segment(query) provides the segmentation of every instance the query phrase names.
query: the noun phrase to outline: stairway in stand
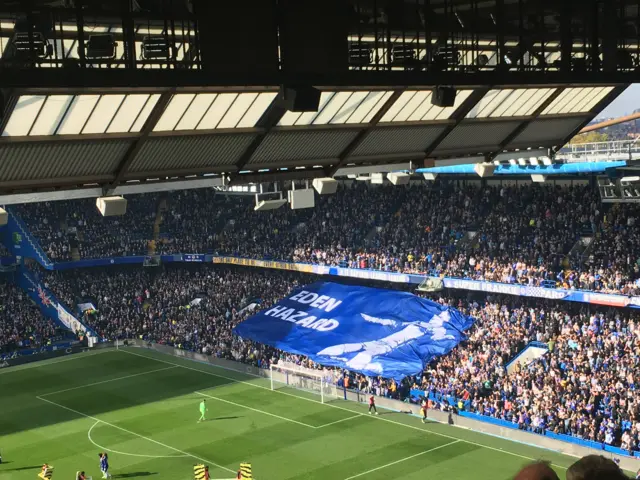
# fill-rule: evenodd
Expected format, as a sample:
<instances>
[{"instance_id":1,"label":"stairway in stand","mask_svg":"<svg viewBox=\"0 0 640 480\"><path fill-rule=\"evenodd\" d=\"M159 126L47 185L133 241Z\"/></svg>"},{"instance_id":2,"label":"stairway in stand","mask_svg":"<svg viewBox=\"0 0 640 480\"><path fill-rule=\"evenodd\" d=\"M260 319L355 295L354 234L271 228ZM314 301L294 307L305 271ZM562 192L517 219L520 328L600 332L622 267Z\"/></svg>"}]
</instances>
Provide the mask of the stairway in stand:
<instances>
[{"instance_id":1,"label":"stairway in stand","mask_svg":"<svg viewBox=\"0 0 640 480\"><path fill-rule=\"evenodd\" d=\"M157 245L160 240L161 225L162 225L164 218L164 214L168 208L168 195L165 194L161 196L158 202L157 210L153 228L153 234L152 239L149 243L148 250L148 255L152 256L156 254L157 249Z\"/></svg>"}]
</instances>

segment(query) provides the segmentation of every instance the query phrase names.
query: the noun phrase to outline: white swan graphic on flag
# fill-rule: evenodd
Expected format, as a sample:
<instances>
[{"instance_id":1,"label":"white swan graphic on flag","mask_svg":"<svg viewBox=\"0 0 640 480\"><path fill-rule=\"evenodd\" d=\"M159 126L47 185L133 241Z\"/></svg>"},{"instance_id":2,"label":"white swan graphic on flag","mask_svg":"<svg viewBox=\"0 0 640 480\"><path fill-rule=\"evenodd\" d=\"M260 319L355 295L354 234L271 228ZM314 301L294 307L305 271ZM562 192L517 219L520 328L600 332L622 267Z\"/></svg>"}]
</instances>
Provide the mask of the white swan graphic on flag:
<instances>
[{"instance_id":1,"label":"white swan graphic on flag","mask_svg":"<svg viewBox=\"0 0 640 480\"><path fill-rule=\"evenodd\" d=\"M381 339L358 343L349 343L336 345L325 348L317 353L318 356L328 356L335 360L344 361L347 367L355 371L368 370L381 373L383 369L382 364L374 360L376 356L384 355L405 344L429 334L431 340L436 341L450 339L455 340L454 335L448 334L444 324L450 320L450 315L448 311L444 311L433 317L427 322L418 321L412 322L398 322L394 320L377 318L364 313L360 314L365 321L373 323L395 327L404 326L402 330L393 333ZM356 353L352 358L345 358L345 355Z\"/></svg>"}]
</instances>

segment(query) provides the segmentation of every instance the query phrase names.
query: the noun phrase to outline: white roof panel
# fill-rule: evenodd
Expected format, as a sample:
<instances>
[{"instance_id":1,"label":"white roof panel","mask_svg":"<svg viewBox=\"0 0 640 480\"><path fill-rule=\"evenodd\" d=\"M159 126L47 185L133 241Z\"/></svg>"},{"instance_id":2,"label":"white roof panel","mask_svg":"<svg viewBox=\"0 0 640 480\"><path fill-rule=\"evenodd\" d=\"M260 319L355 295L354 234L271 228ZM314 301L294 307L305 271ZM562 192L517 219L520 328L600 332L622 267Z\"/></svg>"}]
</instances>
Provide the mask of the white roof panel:
<instances>
[{"instance_id":1,"label":"white roof panel","mask_svg":"<svg viewBox=\"0 0 640 480\"><path fill-rule=\"evenodd\" d=\"M149 94L132 94L126 96L107 129L105 133L124 133L130 131L134 123L144 108L149 98Z\"/></svg>"},{"instance_id":2,"label":"white roof panel","mask_svg":"<svg viewBox=\"0 0 640 480\"><path fill-rule=\"evenodd\" d=\"M136 94L109 94L105 95L75 95L21 96L2 136L14 136L18 135L41 136L80 134L124 133L140 131L160 95Z\"/></svg>"},{"instance_id":3,"label":"white roof panel","mask_svg":"<svg viewBox=\"0 0 640 480\"><path fill-rule=\"evenodd\" d=\"M118 95L103 95L100 99L92 113L86 125L82 131L85 134L97 134L104 133L107 129L125 98L125 95Z\"/></svg>"},{"instance_id":4,"label":"white roof panel","mask_svg":"<svg viewBox=\"0 0 640 480\"><path fill-rule=\"evenodd\" d=\"M299 126L310 125L320 113L328 104L333 98L336 92L322 92L321 95L318 112L291 112L287 111L281 120L278 124L280 126L292 126L294 125Z\"/></svg>"},{"instance_id":5,"label":"white roof panel","mask_svg":"<svg viewBox=\"0 0 640 480\"><path fill-rule=\"evenodd\" d=\"M100 95L81 95L75 97L67 113L61 123L56 133L61 135L80 134L94 109L100 98Z\"/></svg>"},{"instance_id":6,"label":"white roof panel","mask_svg":"<svg viewBox=\"0 0 640 480\"><path fill-rule=\"evenodd\" d=\"M154 132L163 131L173 131L178 123L192 103L196 95L194 94L176 94L171 99L161 117L154 128Z\"/></svg>"},{"instance_id":7,"label":"white roof panel","mask_svg":"<svg viewBox=\"0 0 640 480\"><path fill-rule=\"evenodd\" d=\"M30 135L54 135L68 108L73 100L74 95L52 95L47 97L46 101L38 117L29 134Z\"/></svg>"},{"instance_id":8,"label":"white roof panel","mask_svg":"<svg viewBox=\"0 0 640 480\"><path fill-rule=\"evenodd\" d=\"M19 98L12 114L8 121L1 136L24 136L28 135L47 97L43 95L24 95Z\"/></svg>"},{"instance_id":9,"label":"white roof panel","mask_svg":"<svg viewBox=\"0 0 640 480\"><path fill-rule=\"evenodd\" d=\"M522 116L529 116L533 114L555 90L555 88L528 89L522 88L520 89L494 89L488 92L469 113L466 118L502 118Z\"/></svg>"},{"instance_id":10,"label":"white roof panel","mask_svg":"<svg viewBox=\"0 0 640 480\"><path fill-rule=\"evenodd\" d=\"M217 94L198 94L187 110L179 121L174 130L195 130L198 125L215 99Z\"/></svg>"},{"instance_id":11,"label":"white roof panel","mask_svg":"<svg viewBox=\"0 0 640 480\"><path fill-rule=\"evenodd\" d=\"M410 90L404 92L400 97L382 117L380 123L391 122L420 121L447 120L469 96L472 90L462 90L457 92L456 98L454 106L441 108L432 104L432 90Z\"/></svg>"},{"instance_id":12,"label":"white roof panel","mask_svg":"<svg viewBox=\"0 0 640 480\"><path fill-rule=\"evenodd\" d=\"M391 95L392 91L342 91L338 92L322 92L318 112L286 112L278 126L294 126L340 124L361 124L368 123L384 104Z\"/></svg>"},{"instance_id":13,"label":"white roof panel","mask_svg":"<svg viewBox=\"0 0 640 480\"><path fill-rule=\"evenodd\" d=\"M607 95L615 88L611 86L604 87L580 87L566 88L544 111L541 115L552 115L572 113L586 113L590 111Z\"/></svg>"},{"instance_id":14,"label":"white roof panel","mask_svg":"<svg viewBox=\"0 0 640 480\"><path fill-rule=\"evenodd\" d=\"M252 128L256 126L259 120L277 96L277 93L273 92L262 92L264 93L259 93L245 114L237 125L237 128Z\"/></svg>"},{"instance_id":15,"label":"white roof panel","mask_svg":"<svg viewBox=\"0 0 640 480\"><path fill-rule=\"evenodd\" d=\"M216 128L236 128L251 106L258 96L258 93L241 93L236 96L234 101L218 124ZM252 126L255 126L256 120Z\"/></svg>"},{"instance_id":16,"label":"white roof panel","mask_svg":"<svg viewBox=\"0 0 640 480\"><path fill-rule=\"evenodd\" d=\"M225 93L227 94L218 94L208 110L197 127L197 130L208 129L216 129L221 120L234 102L236 98L237 94Z\"/></svg>"},{"instance_id":17,"label":"white roof panel","mask_svg":"<svg viewBox=\"0 0 640 480\"><path fill-rule=\"evenodd\" d=\"M195 130L231 128L253 128L269 106L277 94L273 92L251 93L192 94L178 94L174 95L153 131Z\"/></svg>"},{"instance_id":18,"label":"white roof panel","mask_svg":"<svg viewBox=\"0 0 640 480\"><path fill-rule=\"evenodd\" d=\"M156 104L160 98L160 94L153 94L146 101L144 106L137 116L133 125L130 130L130 132L140 132L151 113Z\"/></svg>"}]
</instances>

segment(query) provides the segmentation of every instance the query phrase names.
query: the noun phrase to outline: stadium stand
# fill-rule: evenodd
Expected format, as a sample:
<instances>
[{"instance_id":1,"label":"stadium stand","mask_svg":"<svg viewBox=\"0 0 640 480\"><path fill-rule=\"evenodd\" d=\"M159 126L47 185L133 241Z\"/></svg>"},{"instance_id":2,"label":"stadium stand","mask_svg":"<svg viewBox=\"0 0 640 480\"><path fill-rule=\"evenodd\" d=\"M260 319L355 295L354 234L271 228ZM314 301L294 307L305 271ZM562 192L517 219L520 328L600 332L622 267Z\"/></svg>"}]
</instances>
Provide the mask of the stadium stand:
<instances>
[{"instance_id":1,"label":"stadium stand","mask_svg":"<svg viewBox=\"0 0 640 480\"><path fill-rule=\"evenodd\" d=\"M637 398L637 379L640 374L640 319L634 311L601 307L587 307L565 302L534 301L516 297L485 297L480 294L469 296L447 292L433 299L453 306L477 319L465 342L448 355L431 362L421 378L408 378L401 385L383 379L352 375L352 383L364 391L399 399L407 399L417 389L429 394L437 408L450 408L445 398L455 398L463 410L507 421L523 429L541 433L548 431L637 451L640 444L640 403ZM264 308L279 300L297 285L315 278L293 273L203 266L165 268L155 272L138 268L118 267L97 272L89 270L47 274L47 285L67 302L94 302L97 311L85 311L85 320L106 338L144 338L151 341L248 363L264 368L279 359L315 367L308 359L286 353L233 336L231 330L250 313L249 305L256 304ZM510 376L506 370L508 362L531 341L545 342L550 352L531 364L519 367Z\"/></svg>"},{"instance_id":2,"label":"stadium stand","mask_svg":"<svg viewBox=\"0 0 640 480\"><path fill-rule=\"evenodd\" d=\"M147 254L157 207L158 195L149 194L132 196L128 201L127 214L120 217L102 217L95 206L95 200L83 200L37 203L18 205L16 211L29 227L51 260L55 262L74 260L81 258L100 258L112 256L143 255Z\"/></svg>"},{"instance_id":3,"label":"stadium stand","mask_svg":"<svg viewBox=\"0 0 640 480\"><path fill-rule=\"evenodd\" d=\"M54 339L58 332L55 324L44 316L28 297L26 293L0 276L0 354L27 348L36 348L46 344Z\"/></svg>"},{"instance_id":4,"label":"stadium stand","mask_svg":"<svg viewBox=\"0 0 640 480\"><path fill-rule=\"evenodd\" d=\"M76 246L78 259L153 253L213 253L413 273L419 273L538 286L554 285L589 290L628 293L637 291L640 255L633 209L622 206L609 207L598 203L598 190L588 186L561 187L528 185L513 187L467 185L461 182L438 181L434 186L415 185L407 187L371 186L358 182L342 187L336 195L321 197L314 209L253 212L253 198L224 196L212 190L195 190L161 195L153 194L130 197L127 215L117 219L101 217L90 200L24 205L18 210L53 261L71 260ZM596 239L588 257L571 258L570 251L583 234Z\"/></svg>"}]
</instances>

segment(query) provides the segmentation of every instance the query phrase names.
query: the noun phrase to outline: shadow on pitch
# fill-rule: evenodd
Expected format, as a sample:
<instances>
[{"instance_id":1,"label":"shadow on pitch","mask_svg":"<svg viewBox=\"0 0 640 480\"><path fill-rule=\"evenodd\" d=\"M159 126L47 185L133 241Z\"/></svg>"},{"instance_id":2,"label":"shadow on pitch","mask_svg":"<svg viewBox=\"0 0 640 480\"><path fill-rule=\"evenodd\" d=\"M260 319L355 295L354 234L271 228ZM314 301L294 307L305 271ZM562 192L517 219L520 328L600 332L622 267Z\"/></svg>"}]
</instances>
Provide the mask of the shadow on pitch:
<instances>
[{"instance_id":1,"label":"shadow on pitch","mask_svg":"<svg viewBox=\"0 0 640 480\"><path fill-rule=\"evenodd\" d=\"M113 480L114 479L125 479L130 478L145 477L158 474L158 472L133 472L131 473L127 473L112 475Z\"/></svg>"},{"instance_id":2,"label":"shadow on pitch","mask_svg":"<svg viewBox=\"0 0 640 480\"><path fill-rule=\"evenodd\" d=\"M41 464L39 465L29 466L19 467L7 469L3 469L1 470L5 472L14 471L34 470L36 469L41 470L42 466ZM9 464L14 462L12 462L5 461L1 464L4 465Z\"/></svg>"},{"instance_id":3,"label":"shadow on pitch","mask_svg":"<svg viewBox=\"0 0 640 480\"><path fill-rule=\"evenodd\" d=\"M228 420L242 418L242 416L224 416L222 417L218 417L210 419L213 421L224 420Z\"/></svg>"}]
</instances>

